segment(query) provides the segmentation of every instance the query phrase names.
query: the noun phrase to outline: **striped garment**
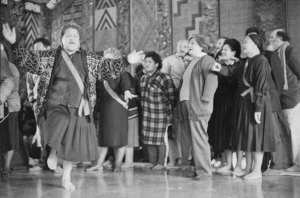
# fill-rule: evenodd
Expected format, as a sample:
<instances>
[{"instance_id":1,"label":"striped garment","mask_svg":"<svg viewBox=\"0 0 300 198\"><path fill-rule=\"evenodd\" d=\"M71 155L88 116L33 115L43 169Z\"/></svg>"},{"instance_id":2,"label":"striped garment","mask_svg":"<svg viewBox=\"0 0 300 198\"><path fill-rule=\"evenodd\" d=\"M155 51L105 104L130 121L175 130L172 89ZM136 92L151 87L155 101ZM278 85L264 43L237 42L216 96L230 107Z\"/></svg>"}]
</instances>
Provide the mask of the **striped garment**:
<instances>
[{"instance_id":1,"label":"striped garment","mask_svg":"<svg viewBox=\"0 0 300 198\"><path fill-rule=\"evenodd\" d=\"M173 103L174 105L175 93L175 87L170 76L162 73L158 70L152 75L147 74L143 75L140 82L141 94L141 102L143 119L142 123L143 139L144 144L153 145L160 145L164 144L164 137L167 125L171 125L173 121L172 108Z\"/></svg>"}]
</instances>

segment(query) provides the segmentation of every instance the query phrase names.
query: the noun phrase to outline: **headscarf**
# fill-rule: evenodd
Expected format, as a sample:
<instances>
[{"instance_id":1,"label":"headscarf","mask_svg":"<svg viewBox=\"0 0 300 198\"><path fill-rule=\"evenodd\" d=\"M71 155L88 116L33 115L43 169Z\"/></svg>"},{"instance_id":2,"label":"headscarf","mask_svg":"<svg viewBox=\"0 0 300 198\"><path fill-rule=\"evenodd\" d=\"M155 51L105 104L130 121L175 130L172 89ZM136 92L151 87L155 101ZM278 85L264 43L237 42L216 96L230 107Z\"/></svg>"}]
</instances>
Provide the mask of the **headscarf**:
<instances>
[{"instance_id":1,"label":"headscarf","mask_svg":"<svg viewBox=\"0 0 300 198\"><path fill-rule=\"evenodd\" d=\"M255 34L251 34L247 36L256 44L256 45L260 51L261 52L263 52L264 51L263 46L264 42L262 37L258 35Z\"/></svg>"}]
</instances>

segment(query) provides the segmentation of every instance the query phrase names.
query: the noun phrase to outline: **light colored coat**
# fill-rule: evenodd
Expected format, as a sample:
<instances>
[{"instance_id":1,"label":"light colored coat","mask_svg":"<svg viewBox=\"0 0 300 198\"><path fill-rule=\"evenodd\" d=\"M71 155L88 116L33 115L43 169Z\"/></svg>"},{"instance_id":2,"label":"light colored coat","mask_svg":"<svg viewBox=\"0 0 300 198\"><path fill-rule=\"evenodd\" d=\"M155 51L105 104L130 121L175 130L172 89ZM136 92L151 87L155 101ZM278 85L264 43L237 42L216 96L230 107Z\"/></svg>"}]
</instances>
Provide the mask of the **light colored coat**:
<instances>
[{"instance_id":1,"label":"light colored coat","mask_svg":"<svg viewBox=\"0 0 300 198\"><path fill-rule=\"evenodd\" d=\"M13 63L9 62L9 67L13 75L14 79L14 87L10 95L8 96L7 100L8 104L9 112L16 112L20 111L21 107L19 92L19 84L20 74L17 68Z\"/></svg>"}]
</instances>

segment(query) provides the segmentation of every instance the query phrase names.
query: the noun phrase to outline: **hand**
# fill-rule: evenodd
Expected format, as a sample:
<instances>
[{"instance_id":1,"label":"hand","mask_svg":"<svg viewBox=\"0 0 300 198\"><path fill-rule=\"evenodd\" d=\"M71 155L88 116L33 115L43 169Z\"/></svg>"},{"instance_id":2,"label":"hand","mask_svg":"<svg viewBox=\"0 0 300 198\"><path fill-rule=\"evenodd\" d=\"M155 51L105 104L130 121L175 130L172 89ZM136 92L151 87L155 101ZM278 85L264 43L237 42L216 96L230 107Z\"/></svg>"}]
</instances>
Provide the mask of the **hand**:
<instances>
[{"instance_id":1,"label":"hand","mask_svg":"<svg viewBox=\"0 0 300 198\"><path fill-rule=\"evenodd\" d=\"M142 62L143 59L144 61L145 55L143 52L144 51L138 51L137 53L135 49L134 51L129 54L127 58L128 58L128 62L131 64L140 63Z\"/></svg>"},{"instance_id":2,"label":"hand","mask_svg":"<svg viewBox=\"0 0 300 198\"><path fill-rule=\"evenodd\" d=\"M214 64L211 69L212 69L212 71L220 72L222 67L221 66L220 64L216 62L215 64L214 62Z\"/></svg>"},{"instance_id":3,"label":"hand","mask_svg":"<svg viewBox=\"0 0 300 198\"><path fill-rule=\"evenodd\" d=\"M32 144L34 144L36 140L37 143L37 147L41 147L41 136L39 131L37 128L37 130L34 136L33 135Z\"/></svg>"},{"instance_id":4,"label":"hand","mask_svg":"<svg viewBox=\"0 0 300 198\"><path fill-rule=\"evenodd\" d=\"M125 101L130 101L128 100L136 97L138 96L133 94L128 90L127 89L124 93L124 97Z\"/></svg>"},{"instance_id":5,"label":"hand","mask_svg":"<svg viewBox=\"0 0 300 198\"><path fill-rule=\"evenodd\" d=\"M8 23L4 23L6 24L3 24L3 28L2 32L4 37L10 44L14 44L16 41L16 34L15 27L11 28L13 29L10 28Z\"/></svg>"},{"instance_id":6,"label":"hand","mask_svg":"<svg viewBox=\"0 0 300 198\"><path fill-rule=\"evenodd\" d=\"M255 112L254 114L254 118L257 124L260 124L261 122L261 112Z\"/></svg>"}]
</instances>

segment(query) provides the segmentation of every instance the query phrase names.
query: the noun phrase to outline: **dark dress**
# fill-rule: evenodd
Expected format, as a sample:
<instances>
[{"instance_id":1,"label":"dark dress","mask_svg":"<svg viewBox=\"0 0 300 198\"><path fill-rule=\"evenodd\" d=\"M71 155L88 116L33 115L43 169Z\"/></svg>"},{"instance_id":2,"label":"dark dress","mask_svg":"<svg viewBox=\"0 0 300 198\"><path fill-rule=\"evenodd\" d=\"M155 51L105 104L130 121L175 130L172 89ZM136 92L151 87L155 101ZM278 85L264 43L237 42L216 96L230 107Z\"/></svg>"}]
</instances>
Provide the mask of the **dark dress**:
<instances>
[{"instance_id":1,"label":"dark dress","mask_svg":"<svg viewBox=\"0 0 300 198\"><path fill-rule=\"evenodd\" d=\"M8 117L0 119L0 155L8 151L12 150L12 148L10 142L9 125L9 121L8 108L5 104L4 109L4 114L5 116L8 115ZM1 168L1 164L0 166Z\"/></svg>"},{"instance_id":2,"label":"dark dress","mask_svg":"<svg viewBox=\"0 0 300 198\"><path fill-rule=\"evenodd\" d=\"M108 147L122 147L127 145L128 131L128 110L126 109L119 103L113 98L110 95L106 90L103 83L99 81L97 84L97 105L94 111L100 112L99 126L99 135L98 140L99 146ZM120 76L114 79L110 79L107 81L111 89L124 101L124 93L126 90L130 90L130 80L127 72L122 72Z\"/></svg>"},{"instance_id":3,"label":"dark dress","mask_svg":"<svg viewBox=\"0 0 300 198\"><path fill-rule=\"evenodd\" d=\"M215 152L222 152L227 149L231 149L231 135L234 128L233 122L236 118L235 119L233 100L237 87L233 80L229 78L219 75L218 78L218 87L215 93L214 98L214 105L213 112L209 121L208 129L209 141L213 148Z\"/></svg>"},{"instance_id":4,"label":"dark dress","mask_svg":"<svg viewBox=\"0 0 300 198\"><path fill-rule=\"evenodd\" d=\"M237 138L238 142L237 147L239 150L251 152L257 152L262 151L267 152L271 152L275 151L274 124L272 117L272 112L269 88L269 83L271 76L271 71L270 66L267 60L264 56L259 54L251 58L241 60L239 65L234 68L227 67L223 70L223 66L221 72L226 75L233 75L238 84L238 89L237 93L239 94L235 103L237 111ZM257 124L254 118L254 112L261 112L261 123Z\"/></svg>"}]
</instances>

